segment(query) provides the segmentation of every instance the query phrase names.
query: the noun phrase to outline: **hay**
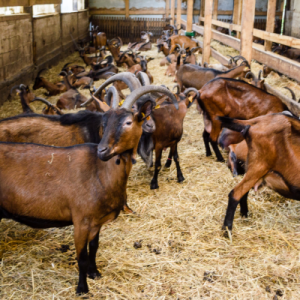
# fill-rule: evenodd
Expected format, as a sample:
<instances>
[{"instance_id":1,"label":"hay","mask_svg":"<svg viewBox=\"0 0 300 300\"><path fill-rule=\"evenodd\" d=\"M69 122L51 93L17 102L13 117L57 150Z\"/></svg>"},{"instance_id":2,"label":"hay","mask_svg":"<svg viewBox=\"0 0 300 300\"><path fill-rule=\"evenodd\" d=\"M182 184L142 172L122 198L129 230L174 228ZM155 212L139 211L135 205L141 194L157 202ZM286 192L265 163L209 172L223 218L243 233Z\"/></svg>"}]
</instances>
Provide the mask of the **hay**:
<instances>
[{"instance_id":1,"label":"hay","mask_svg":"<svg viewBox=\"0 0 300 300\"><path fill-rule=\"evenodd\" d=\"M222 237L221 228L227 204L227 194L242 178L233 178L225 164L216 162L215 157L206 158L202 139L203 121L193 105L189 110L184 122L184 134L179 146L180 163L185 180L183 184L176 183L176 169L173 161L170 170L164 169L159 174L159 189L154 191L149 188L153 171L148 171L140 158L132 170L128 184L128 203L138 214L126 215L121 213L117 220L103 227L97 257L97 265L103 276L102 280L87 280L94 299L258 299L273 299L276 291L281 290L284 296L278 299L300 299L299 275L300 271L299 251L300 247L299 202L286 199L267 189L257 194L250 192L249 201L250 216L247 220L240 217L237 210L235 218L232 242ZM1 287L0 299L74 299L78 275L73 237L73 226L61 229L34 230L10 220L2 220L0 228ZM157 59L149 63L149 70L154 76L156 84L165 84L172 88L173 79L163 76L166 67L159 67L159 60L164 57L153 50L146 53ZM139 249L134 249L134 243L142 241ZM164 152L162 163L166 161L168 152ZM61 245L70 245L68 249Z\"/></svg>"}]
</instances>

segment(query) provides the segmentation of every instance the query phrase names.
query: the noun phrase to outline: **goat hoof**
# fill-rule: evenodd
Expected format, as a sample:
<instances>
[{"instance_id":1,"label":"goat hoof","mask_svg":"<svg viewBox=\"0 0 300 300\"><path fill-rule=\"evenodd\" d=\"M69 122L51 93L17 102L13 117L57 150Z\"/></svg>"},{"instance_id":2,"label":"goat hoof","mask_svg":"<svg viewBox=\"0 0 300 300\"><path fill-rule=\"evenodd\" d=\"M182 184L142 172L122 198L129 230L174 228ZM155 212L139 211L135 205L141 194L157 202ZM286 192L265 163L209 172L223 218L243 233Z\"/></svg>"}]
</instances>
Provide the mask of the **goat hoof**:
<instances>
[{"instance_id":1,"label":"goat hoof","mask_svg":"<svg viewBox=\"0 0 300 300\"><path fill-rule=\"evenodd\" d=\"M85 284L78 284L77 291L76 289L76 294L79 296L87 294L89 292L88 288L87 283Z\"/></svg>"},{"instance_id":2,"label":"goat hoof","mask_svg":"<svg viewBox=\"0 0 300 300\"><path fill-rule=\"evenodd\" d=\"M91 279L98 279L102 277L101 273L97 270L92 270L94 271L89 271L88 273L88 277Z\"/></svg>"},{"instance_id":3,"label":"goat hoof","mask_svg":"<svg viewBox=\"0 0 300 300\"><path fill-rule=\"evenodd\" d=\"M171 164L171 161L168 160L165 165L165 168L170 168Z\"/></svg>"},{"instance_id":4,"label":"goat hoof","mask_svg":"<svg viewBox=\"0 0 300 300\"><path fill-rule=\"evenodd\" d=\"M179 177L178 175L178 183L180 183L184 181L186 179L182 176L184 175L180 175Z\"/></svg>"},{"instance_id":5,"label":"goat hoof","mask_svg":"<svg viewBox=\"0 0 300 300\"><path fill-rule=\"evenodd\" d=\"M151 182L150 188L151 190L156 189L160 188L159 187L157 182Z\"/></svg>"},{"instance_id":6,"label":"goat hoof","mask_svg":"<svg viewBox=\"0 0 300 300\"><path fill-rule=\"evenodd\" d=\"M212 153L210 152L208 153L206 153L206 157L212 156Z\"/></svg>"},{"instance_id":7,"label":"goat hoof","mask_svg":"<svg viewBox=\"0 0 300 300\"><path fill-rule=\"evenodd\" d=\"M224 162L226 161L222 158L223 159L218 158L217 161L218 162Z\"/></svg>"},{"instance_id":8,"label":"goat hoof","mask_svg":"<svg viewBox=\"0 0 300 300\"><path fill-rule=\"evenodd\" d=\"M229 238L229 231L230 233L231 234L232 234L232 230L231 229L227 229L227 227L223 226L222 225L223 237L228 238Z\"/></svg>"},{"instance_id":9,"label":"goat hoof","mask_svg":"<svg viewBox=\"0 0 300 300\"><path fill-rule=\"evenodd\" d=\"M242 218L243 217L248 218L248 212L240 212Z\"/></svg>"}]
</instances>

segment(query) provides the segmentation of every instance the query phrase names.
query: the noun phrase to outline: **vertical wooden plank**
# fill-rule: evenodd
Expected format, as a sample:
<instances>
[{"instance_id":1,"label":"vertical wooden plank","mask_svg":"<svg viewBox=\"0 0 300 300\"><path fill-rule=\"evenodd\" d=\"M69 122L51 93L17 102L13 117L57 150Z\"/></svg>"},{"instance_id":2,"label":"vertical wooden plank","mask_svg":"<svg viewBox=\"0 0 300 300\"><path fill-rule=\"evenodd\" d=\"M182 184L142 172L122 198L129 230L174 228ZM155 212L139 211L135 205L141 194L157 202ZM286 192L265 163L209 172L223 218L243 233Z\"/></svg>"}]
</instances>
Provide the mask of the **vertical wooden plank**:
<instances>
[{"instance_id":1,"label":"vertical wooden plank","mask_svg":"<svg viewBox=\"0 0 300 300\"><path fill-rule=\"evenodd\" d=\"M129 0L125 0L125 17L128 18L129 16Z\"/></svg>"},{"instance_id":2,"label":"vertical wooden plank","mask_svg":"<svg viewBox=\"0 0 300 300\"><path fill-rule=\"evenodd\" d=\"M211 35L211 27L213 8L213 0L206 0L205 3L205 15L204 28L203 47L202 64L205 62L209 63L210 61L210 55L211 49L210 51Z\"/></svg>"},{"instance_id":3,"label":"vertical wooden plank","mask_svg":"<svg viewBox=\"0 0 300 300\"><path fill-rule=\"evenodd\" d=\"M200 8L200 12L199 17L204 17L205 4L205 0L199 0L201 1ZM199 24L201 24L201 22L199 19Z\"/></svg>"},{"instance_id":4,"label":"vertical wooden plank","mask_svg":"<svg viewBox=\"0 0 300 300\"><path fill-rule=\"evenodd\" d=\"M176 21L176 26L178 30L181 28L181 10L182 2L181 0L177 0L177 6Z\"/></svg>"},{"instance_id":5,"label":"vertical wooden plank","mask_svg":"<svg viewBox=\"0 0 300 300\"><path fill-rule=\"evenodd\" d=\"M217 20L218 14L218 4L219 0L214 0L213 3L214 1L213 8L213 14L212 18L215 20ZM214 26L213 24L212 28L215 29L216 29L217 26Z\"/></svg>"},{"instance_id":6,"label":"vertical wooden plank","mask_svg":"<svg viewBox=\"0 0 300 300\"><path fill-rule=\"evenodd\" d=\"M276 11L276 0L268 0L267 18L266 29L267 32L274 32L275 23ZM272 42L268 41L265 41L265 51L271 51L272 46Z\"/></svg>"},{"instance_id":7,"label":"vertical wooden plank","mask_svg":"<svg viewBox=\"0 0 300 300\"><path fill-rule=\"evenodd\" d=\"M187 23L186 30L187 32L191 32L192 31L193 15L193 5L194 1L192 0L187 0Z\"/></svg>"},{"instance_id":8,"label":"vertical wooden plank","mask_svg":"<svg viewBox=\"0 0 300 300\"><path fill-rule=\"evenodd\" d=\"M242 15L242 10L244 2L243 0L239 0L238 13L238 23L236 24L241 25ZM241 33L239 32L237 32L237 38L240 39L241 37Z\"/></svg>"},{"instance_id":9,"label":"vertical wooden plank","mask_svg":"<svg viewBox=\"0 0 300 300\"><path fill-rule=\"evenodd\" d=\"M171 23L170 23L171 25L175 25L175 0L171 0L171 16L172 20L171 18Z\"/></svg>"},{"instance_id":10,"label":"vertical wooden plank","mask_svg":"<svg viewBox=\"0 0 300 300\"><path fill-rule=\"evenodd\" d=\"M255 15L255 0L248 0L243 2L242 12L241 37L241 55L245 57L249 63L251 63L252 55L252 49L253 31Z\"/></svg>"},{"instance_id":11,"label":"vertical wooden plank","mask_svg":"<svg viewBox=\"0 0 300 300\"><path fill-rule=\"evenodd\" d=\"M166 10L165 14L165 17L168 18L169 16L169 8L170 0L165 0L166 2L165 7L165 12Z\"/></svg>"}]
</instances>

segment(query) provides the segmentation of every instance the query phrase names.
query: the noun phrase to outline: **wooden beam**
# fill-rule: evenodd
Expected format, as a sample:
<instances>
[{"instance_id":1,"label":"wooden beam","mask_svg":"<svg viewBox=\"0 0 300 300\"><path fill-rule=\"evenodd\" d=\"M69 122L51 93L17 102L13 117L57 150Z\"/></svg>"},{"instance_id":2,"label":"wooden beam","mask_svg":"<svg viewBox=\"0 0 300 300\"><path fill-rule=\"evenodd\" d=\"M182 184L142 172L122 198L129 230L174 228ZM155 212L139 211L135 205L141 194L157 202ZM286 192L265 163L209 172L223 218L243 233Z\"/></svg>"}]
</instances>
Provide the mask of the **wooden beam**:
<instances>
[{"instance_id":1,"label":"wooden beam","mask_svg":"<svg viewBox=\"0 0 300 300\"><path fill-rule=\"evenodd\" d=\"M0 7L15 6L23 6L28 7L33 5L48 4L61 4L62 2L62 0L0 0Z\"/></svg>"},{"instance_id":2,"label":"wooden beam","mask_svg":"<svg viewBox=\"0 0 300 300\"><path fill-rule=\"evenodd\" d=\"M193 17L193 7L194 1L192 0L187 0L187 25L186 30L187 32L191 32L192 31Z\"/></svg>"},{"instance_id":3,"label":"wooden beam","mask_svg":"<svg viewBox=\"0 0 300 300\"><path fill-rule=\"evenodd\" d=\"M129 16L129 0L125 0L125 17L128 18Z\"/></svg>"},{"instance_id":4,"label":"wooden beam","mask_svg":"<svg viewBox=\"0 0 300 300\"><path fill-rule=\"evenodd\" d=\"M164 0L166 1L165 8L165 17L168 18L169 16L169 8L170 0Z\"/></svg>"},{"instance_id":5,"label":"wooden beam","mask_svg":"<svg viewBox=\"0 0 300 300\"><path fill-rule=\"evenodd\" d=\"M170 24L173 25L175 25L175 0L171 0L171 20Z\"/></svg>"},{"instance_id":6,"label":"wooden beam","mask_svg":"<svg viewBox=\"0 0 300 300\"><path fill-rule=\"evenodd\" d=\"M243 0L239 0L238 11L237 25L241 25L242 16L242 12L243 4L244 4ZM239 38L241 38L241 33L239 32L237 32L237 38L241 39Z\"/></svg>"},{"instance_id":7,"label":"wooden beam","mask_svg":"<svg viewBox=\"0 0 300 300\"><path fill-rule=\"evenodd\" d=\"M241 55L246 58L246 60L250 63L252 59L252 47L253 33L255 14L255 0L248 0L243 2L242 14L241 35Z\"/></svg>"},{"instance_id":8,"label":"wooden beam","mask_svg":"<svg viewBox=\"0 0 300 300\"><path fill-rule=\"evenodd\" d=\"M204 31L203 44L203 48L202 63L206 62L209 63L210 61L210 55L211 31L212 20L213 0L206 0L205 3L205 12Z\"/></svg>"},{"instance_id":9,"label":"wooden beam","mask_svg":"<svg viewBox=\"0 0 300 300\"><path fill-rule=\"evenodd\" d=\"M268 0L268 4L267 17L266 31L269 32L273 33L274 31L275 23L276 5L276 0ZM272 42L268 41L265 41L265 51L271 51L272 46Z\"/></svg>"},{"instance_id":10,"label":"wooden beam","mask_svg":"<svg viewBox=\"0 0 300 300\"><path fill-rule=\"evenodd\" d=\"M199 0L201 1L200 8L199 20L199 24L202 24L200 22L200 18L203 17L204 17L205 2L205 0Z\"/></svg>"},{"instance_id":11,"label":"wooden beam","mask_svg":"<svg viewBox=\"0 0 300 300\"><path fill-rule=\"evenodd\" d=\"M181 27L181 14L182 8L181 10L182 2L181 0L177 0L177 5L176 20L176 25L177 29L180 29Z\"/></svg>"},{"instance_id":12,"label":"wooden beam","mask_svg":"<svg viewBox=\"0 0 300 300\"><path fill-rule=\"evenodd\" d=\"M218 16L218 2L219 2L218 0L214 0L213 3L213 14L212 19L217 20ZM216 29L216 26L212 26L213 29Z\"/></svg>"}]
</instances>

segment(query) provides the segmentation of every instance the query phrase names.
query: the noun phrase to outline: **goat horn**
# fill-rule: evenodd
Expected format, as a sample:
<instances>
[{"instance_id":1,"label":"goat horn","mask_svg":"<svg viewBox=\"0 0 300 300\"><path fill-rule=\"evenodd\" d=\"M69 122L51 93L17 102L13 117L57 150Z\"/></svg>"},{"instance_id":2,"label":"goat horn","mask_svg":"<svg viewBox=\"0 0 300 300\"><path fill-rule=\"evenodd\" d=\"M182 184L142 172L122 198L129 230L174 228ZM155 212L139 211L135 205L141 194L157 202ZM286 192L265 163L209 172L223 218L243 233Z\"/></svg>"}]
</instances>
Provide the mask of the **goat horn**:
<instances>
[{"instance_id":1,"label":"goat horn","mask_svg":"<svg viewBox=\"0 0 300 300\"><path fill-rule=\"evenodd\" d=\"M186 88L184 92L183 92L186 97L190 92L195 92L198 100L200 98L200 94L198 90L195 88L187 88L187 90Z\"/></svg>"},{"instance_id":2,"label":"goat horn","mask_svg":"<svg viewBox=\"0 0 300 300\"><path fill-rule=\"evenodd\" d=\"M147 86L141 87L133 91L125 100L121 108L124 108L128 110L131 110L133 104L141 97L146 94L153 92L159 92L165 94L169 97L170 97L176 109L179 109L178 103L176 98L173 93L172 93L167 89L163 87L150 85L151 86Z\"/></svg>"},{"instance_id":3,"label":"goat horn","mask_svg":"<svg viewBox=\"0 0 300 300\"><path fill-rule=\"evenodd\" d=\"M42 69L38 72L38 73L36 77L39 78L42 72L48 69L44 68Z\"/></svg>"},{"instance_id":4,"label":"goat horn","mask_svg":"<svg viewBox=\"0 0 300 300\"><path fill-rule=\"evenodd\" d=\"M260 70L258 74L258 80L261 80L262 72L262 70Z\"/></svg>"},{"instance_id":5,"label":"goat horn","mask_svg":"<svg viewBox=\"0 0 300 300\"><path fill-rule=\"evenodd\" d=\"M292 96L292 99L296 101L296 96L293 90L288 87L283 87L288 90L289 90Z\"/></svg>"},{"instance_id":6,"label":"goat horn","mask_svg":"<svg viewBox=\"0 0 300 300\"><path fill-rule=\"evenodd\" d=\"M53 107L54 105L45 99L40 97L35 97L34 99L29 102L32 102L39 101L44 103L45 104L50 107Z\"/></svg>"},{"instance_id":7,"label":"goat horn","mask_svg":"<svg viewBox=\"0 0 300 300\"><path fill-rule=\"evenodd\" d=\"M172 90L175 90L173 89L177 88L177 93L176 91L177 96L181 91L181 89L179 85L180 84L177 84L173 86Z\"/></svg>"},{"instance_id":8,"label":"goat horn","mask_svg":"<svg viewBox=\"0 0 300 300\"><path fill-rule=\"evenodd\" d=\"M251 79L252 77L255 81L256 79L256 77L254 73L250 71L251 72L247 72L245 76L245 78L249 78L251 75Z\"/></svg>"},{"instance_id":9,"label":"goat horn","mask_svg":"<svg viewBox=\"0 0 300 300\"><path fill-rule=\"evenodd\" d=\"M150 85L150 81L148 75L146 73L142 72L138 72L137 76L136 76L140 81L142 85L142 86L146 86Z\"/></svg>"},{"instance_id":10,"label":"goat horn","mask_svg":"<svg viewBox=\"0 0 300 300\"><path fill-rule=\"evenodd\" d=\"M105 95L106 103L113 109L114 109L118 108L119 104L119 95L117 89L113 86L111 86L108 90L106 96ZM113 96L113 97L112 106L110 102L110 100L111 102L111 96Z\"/></svg>"},{"instance_id":11,"label":"goat horn","mask_svg":"<svg viewBox=\"0 0 300 300\"><path fill-rule=\"evenodd\" d=\"M121 72L123 73L113 75L113 76L108 79L95 91L94 96L98 95L105 87L112 83L116 81L123 81L129 88L131 92L136 89L140 87L141 87L141 83L139 81L135 76L135 75L129 72ZM89 98L85 103L81 104L81 107L83 107L87 105L93 101L93 98Z\"/></svg>"},{"instance_id":12,"label":"goat horn","mask_svg":"<svg viewBox=\"0 0 300 300\"><path fill-rule=\"evenodd\" d=\"M20 88L19 85L16 85L12 87L10 91L10 94L12 94L13 90L18 89L16 88Z\"/></svg>"}]
</instances>

